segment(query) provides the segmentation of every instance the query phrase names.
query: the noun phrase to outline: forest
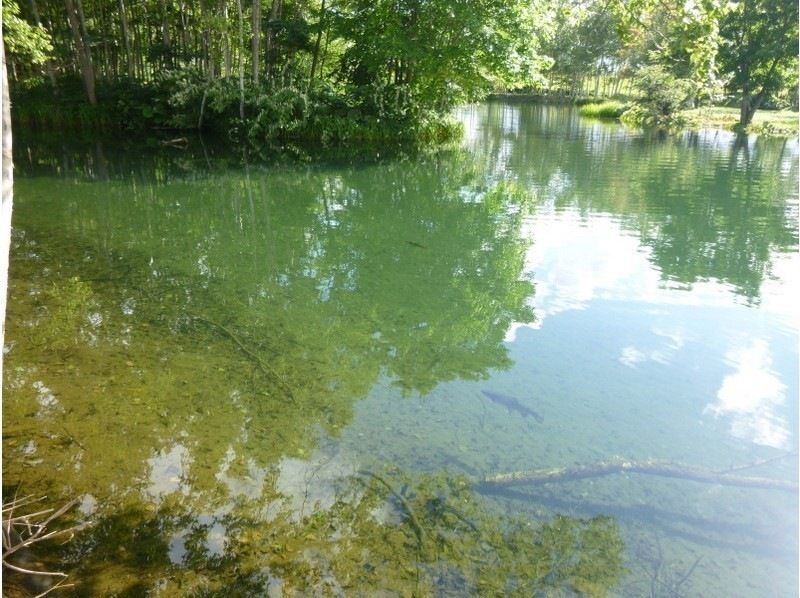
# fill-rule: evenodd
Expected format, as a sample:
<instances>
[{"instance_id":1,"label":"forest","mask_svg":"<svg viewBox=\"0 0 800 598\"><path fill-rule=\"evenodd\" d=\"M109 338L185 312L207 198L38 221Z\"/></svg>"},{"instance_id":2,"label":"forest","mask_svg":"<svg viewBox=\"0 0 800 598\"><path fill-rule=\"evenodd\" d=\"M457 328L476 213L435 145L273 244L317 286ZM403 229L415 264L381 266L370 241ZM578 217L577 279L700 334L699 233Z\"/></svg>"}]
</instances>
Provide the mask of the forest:
<instances>
[{"instance_id":1,"label":"forest","mask_svg":"<svg viewBox=\"0 0 800 598\"><path fill-rule=\"evenodd\" d=\"M572 102L615 100L598 108L637 125L667 126L677 123L680 109L704 106L736 106L740 128L748 126L759 108L797 108L798 3L781 0L690 0L584 0L141 0L4 0L3 22L14 122L27 129L192 129L217 131L258 144L273 139L306 139L326 142L403 137L442 142L459 134L458 126L447 118L453 107L494 93L519 92Z\"/></svg>"}]
</instances>

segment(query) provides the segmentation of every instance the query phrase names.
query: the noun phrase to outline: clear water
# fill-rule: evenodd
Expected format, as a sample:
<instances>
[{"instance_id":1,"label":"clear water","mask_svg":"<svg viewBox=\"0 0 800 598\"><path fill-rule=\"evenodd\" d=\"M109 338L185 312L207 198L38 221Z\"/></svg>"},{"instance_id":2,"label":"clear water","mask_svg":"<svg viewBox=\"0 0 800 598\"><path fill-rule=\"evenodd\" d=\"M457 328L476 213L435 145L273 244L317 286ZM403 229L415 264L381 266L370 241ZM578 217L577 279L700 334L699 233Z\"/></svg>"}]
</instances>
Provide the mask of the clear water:
<instances>
[{"instance_id":1,"label":"clear water","mask_svg":"<svg viewBox=\"0 0 800 598\"><path fill-rule=\"evenodd\" d=\"M798 141L742 139L718 131L656 137L581 118L569 108L490 103L461 110L466 132L463 146L433 153L364 150L363 155L309 156L293 149L293 159L265 160L195 139L188 151L151 145L19 142L3 406L4 492L47 494L54 504L79 496L80 504L64 522L92 520L71 542L34 556L69 573L75 595L455 595L792 596L798 593L798 501L796 491L731 486L630 473L503 489L475 485L484 477L508 472L590 465L615 459L668 461L713 471L760 463L732 474L797 483L798 403Z\"/></svg>"}]
</instances>

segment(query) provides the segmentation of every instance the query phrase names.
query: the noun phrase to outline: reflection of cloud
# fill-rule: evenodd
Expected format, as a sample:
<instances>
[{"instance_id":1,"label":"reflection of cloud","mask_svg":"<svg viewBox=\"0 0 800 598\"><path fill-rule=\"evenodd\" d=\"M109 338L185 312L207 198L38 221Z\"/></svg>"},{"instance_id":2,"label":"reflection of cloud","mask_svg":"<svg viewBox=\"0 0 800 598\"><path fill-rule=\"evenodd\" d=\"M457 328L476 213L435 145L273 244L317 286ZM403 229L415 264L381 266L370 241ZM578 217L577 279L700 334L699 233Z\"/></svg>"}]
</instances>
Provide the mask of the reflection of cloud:
<instances>
[{"instance_id":1,"label":"reflection of cloud","mask_svg":"<svg viewBox=\"0 0 800 598\"><path fill-rule=\"evenodd\" d=\"M587 216L574 209L557 209L551 206L543 206L523 223L522 235L533 242L526 255L525 274L535 282L536 290L532 303L537 319L533 324L514 323L506 336L506 341L513 341L517 329L522 326L540 328L547 317L564 311L586 309L594 300L615 300L634 301L656 305L680 305L729 306L740 299L732 294L732 285L715 280L699 280L691 283L691 289L679 288L662 279L661 273L653 263L650 248L640 246L639 236L626 230L619 219L607 214L595 213ZM798 254L775 254L773 271L777 278L765 280L761 290L761 309L791 322L797 323L797 314L793 302L796 295ZM674 350L680 349L681 338L674 337Z\"/></svg>"},{"instance_id":2,"label":"reflection of cloud","mask_svg":"<svg viewBox=\"0 0 800 598\"><path fill-rule=\"evenodd\" d=\"M800 270L800 253L796 250L788 253L772 255L771 275L764 280L761 287L761 308L770 312L777 313L788 326L794 330L800 328L800 311L796 307L796 299L800 291L797 286L797 274Z\"/></svg>"},{"instance_id":3,"label":"reflection of cloud","mask_svg":"<svg viewBox=\"0 0 800 598\"><path fill-rule=\"evenodd\" d=\"M635 367L639 363L647 360L647 356L643 353L634 347L625 347L622 351L619 361L629 367Z\"/></svg>"},{"instance_id":4,"label":"reflection of cloud","mask_svg":"<svg viewBox=\"0 0 800 598\"><path fill-rule=\"evenodd\" d=\"M354 475L356 467L338 454L329 455L317 450L309 460L303 460L289 457L282 459L279 465L279 475L275 487L286 499L286 505L298 520L309 512L329 509L335 503L337 485L342 479Z\"/></svg>"},{"instance_id":5,"label":"reflection of cloud","mask_svg":"<svg viewBox=\"0 0 800 598\"><path fill-rule=\"evenodd\" d=\"M168 451L161 450L153 457L147 460L150 467L150 483L146 491L151 498L156 501L169 494L180 491L187 495L189 490L185 483L190 457L188 450L182 444L177 444Z\"/></svg>"},{"instance_id":6,"label":"reflection of cloud","mask_svg":"<svg viewBox=\"0 0 800 598\"><path fill-rule=\"evenodd\" d=\"M725 377L717 394L717 401L707 406L704 413L712 413L716 416L726 415L732 417L731 432L734 437L750 440L754 443L779 448L785 447L788 440L788 432L784 420L775 415L774 409L785 402L785 386L771 369L772 362L765 339L756 339L750 346L737 348L728 352L725 357L737 371Z\"/></svg>"},{"instance_id":7,"label":"reflection of cloud","mask_svg":"<svg viewBox=\"0 0 800 598\"><path fill-rule=\"evenodd\" d=\"M652 361L664 365L668 365L672 360L676 352L684 346L685 340L685 334L683 330L679 329L668 331L656 327L651 330L655 335L663 338L667 341L662 348L644 351L632 346L624 347L618 360L624 365L628 367L634 368L640 363L647 361Z\"/></svg>"},{"instance_id":8,"label":"reflection of cloud","mask_svg":"<svg viewBox=\"0 0 800 598\"><path fill-rule=\"evenodd\" d=\"M231 497L239 497L256 498L262 493L267 473L265 469L258 466L253 459L247 459L245 465L246 471L240 471L238 467L236 472L232 471L232 466L236 463L237 457L236 453L232 447L228 447L225 457L216 476L218 480L226 485L230 493Z\"/></svg>"}]
</instances>

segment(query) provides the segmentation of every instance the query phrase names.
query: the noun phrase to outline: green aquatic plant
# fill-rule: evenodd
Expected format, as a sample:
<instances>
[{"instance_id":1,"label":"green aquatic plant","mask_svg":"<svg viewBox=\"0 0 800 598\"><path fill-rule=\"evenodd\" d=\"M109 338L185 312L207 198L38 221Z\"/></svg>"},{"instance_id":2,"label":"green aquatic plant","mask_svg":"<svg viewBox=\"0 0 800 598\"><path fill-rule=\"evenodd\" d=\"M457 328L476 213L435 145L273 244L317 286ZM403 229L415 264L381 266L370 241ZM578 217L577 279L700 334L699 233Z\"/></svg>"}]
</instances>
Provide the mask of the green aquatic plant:
<instances>
[{"instance_id":1,"label":"green aquatic plant","mask_svg":"<svg viewBox=\"0 0 800 598\"><path fill-rule=\"evenodd\" d=\"M94 301L91 286L87 283L74 276L58 283L53 283L46 291L42 293L40 306L43 311L43 315L33 330L33 343L54 350L65 350L81 341L81 335Z\"/></svg>"},{"instance_id":2,"label":"green aquatic plant","mask_svg":"<svg viewBox=\"0 0 800 598\"><path fill-rule=\"evenodd\" d=\"M224 590L237 595L262 595L268 586L280 586L285 595L373 595L383 591L402 596L494 596L567 595L604 596L619 583L624 573L622 536L617 522L609 517L579 518L560 516L544 523L500 515L472 489L468 480L443 474L412 474L389 469L326 478L324 474L306 482L316 487L332 485L334 492L324 504L307 499L300 507L273 483L265 483L258 497L234 499L223 510L224 514L192 512L176 493L164 497L158 509L149 509L136 500L124 501L99 520L89 531L77 538L77 549L70 552L79 591L86 593L148 593L154 586L173 596L217 595ZM122 539L132 537L139 540L121 549ZM265 505L269 505L269 517L263 517Z\"/></svg>"}]
</instances>

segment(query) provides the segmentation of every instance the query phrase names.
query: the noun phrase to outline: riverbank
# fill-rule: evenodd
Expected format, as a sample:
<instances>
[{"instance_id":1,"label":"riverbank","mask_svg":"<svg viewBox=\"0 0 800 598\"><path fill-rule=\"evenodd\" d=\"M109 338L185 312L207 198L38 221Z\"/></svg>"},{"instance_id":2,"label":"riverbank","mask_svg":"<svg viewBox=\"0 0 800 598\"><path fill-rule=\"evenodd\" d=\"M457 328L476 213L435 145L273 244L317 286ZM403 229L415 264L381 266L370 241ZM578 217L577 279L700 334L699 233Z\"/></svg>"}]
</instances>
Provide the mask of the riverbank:
<instances>
[{"instance_id":1,"label":"riverbank","mask_svg":"<svg viewBox=\"0 0 800 598\"><path fill-rule=\"evenodd\" d=\"M729 131L739 131L739 108L717 107L703 107L682 111L678 114L676 120L676 130L719 129ZM785 110L758 110L754 116L753 121L743 132L762 136L782 138L795 137L800 134L800 123L797 112ZM622 102L614 101L604 101L596 103L591 103L581 106L580 113L583 117L609 120L618 120L629 106Z\"/></svg>"},{"instance_id":2,"label":"riverbank","mask_svg":"<svg viewBox=\"0 0 800 598\"><path fill-rule=\"evenodd\" d=\"M786 110L767 110L763 109L757 111L753 118L753 122L745 129L745 133L774 137L794 137L800 135L800 123L797 112ZM738 130L739 108L717 107L704 107L685 111L680 114L686 119L685 127L692 130L708 128L715 128L727 130Z\"/></svg>"},{"instance_id":3,"label":"riverbank","mask_svg":"<svg viewBox=\"0 0 800 598\"><path fill-rule=\"evenodd\" d=\"M61 79L55 89L40 85L32 88L13 90L11 117L15 131L50 133L108 134L122 131L141 133L165 133L171 138L195 132L221 135L236 141L245 141L254 149L273 143L297 142L329 145L380 142L409 142L431 145L442 144L462 138L462 127L443 110L436 110L415 104L404 98L364 86L335 86L322 82L307 86L259 87L253 85L240 89L232 78L214 80L213 84L181 73L165 73L155 82L145 84L137 81L102 83L97 86L97 105L91 105L84 100L78 81Z\"/></svg>"}]
</instances>

